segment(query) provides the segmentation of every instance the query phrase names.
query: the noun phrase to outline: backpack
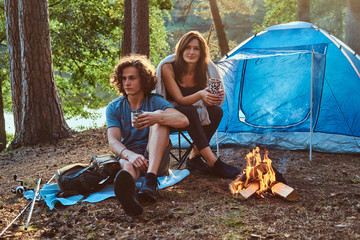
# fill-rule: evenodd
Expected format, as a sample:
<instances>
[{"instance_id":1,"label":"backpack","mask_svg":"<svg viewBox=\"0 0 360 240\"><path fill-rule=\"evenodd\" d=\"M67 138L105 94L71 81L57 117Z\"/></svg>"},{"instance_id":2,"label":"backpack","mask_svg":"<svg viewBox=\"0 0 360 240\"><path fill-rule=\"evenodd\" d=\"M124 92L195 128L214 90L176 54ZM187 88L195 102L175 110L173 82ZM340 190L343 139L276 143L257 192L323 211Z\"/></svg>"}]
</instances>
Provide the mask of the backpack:
<instances>
[{"instance_id":1,"label":"backpack","mask_svg":"<svg viewBox=\"0 0 360 240\"><path fill-rule=\"evenodd\" d=\"M55 178L60 190L56 195L56 197L64 198L79 194L86 195L97 191L104 187L106 184L113 183L115 177L118 171L120 171L120 166L119 159L112 155L106 154L108 155L93 156L89 164L76 163L68 165L62 168L57 170L55 174Z\"/></svg>"}]
</instances>

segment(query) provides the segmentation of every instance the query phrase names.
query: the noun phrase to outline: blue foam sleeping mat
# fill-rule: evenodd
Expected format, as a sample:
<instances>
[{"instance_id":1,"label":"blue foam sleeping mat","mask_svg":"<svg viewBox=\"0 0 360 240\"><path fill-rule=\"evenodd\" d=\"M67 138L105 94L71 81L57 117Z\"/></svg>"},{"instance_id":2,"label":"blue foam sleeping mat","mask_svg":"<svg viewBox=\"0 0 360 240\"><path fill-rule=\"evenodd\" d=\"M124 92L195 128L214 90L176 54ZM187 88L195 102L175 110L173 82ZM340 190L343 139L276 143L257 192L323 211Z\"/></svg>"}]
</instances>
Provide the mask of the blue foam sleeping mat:
<instances>
[{"instance_id":1,"label":"blue foam sleeping mat","mask_svg":"<svg viewBox=\"0 0 360 240\"><path fill-rule=\"evenodd\" d=\"M113 187L113 183L108 185L97 192L91 194L86 198L82 195L77 195L66 198L60 198L56 197L57 192L59 192L59 188L57 184L44 184L43 188L40 191L40 196L45 202L51 211L54 208L56 203L59 202L63 205L67 206L68 205L73 205L79 202L88 202L92 203L101 201L111 197L115 197ZM157 189L162 189L173 185L179 182L189 175L191 173L186 169L181 170L170 170L169 176L158 177L159 184ZM32 199L34 194L33 190L24 192L24 197L27 199ZM136 182L136 186L139 188L143 179L144 178L139 178Z\"/></svg>"}]
</instances>

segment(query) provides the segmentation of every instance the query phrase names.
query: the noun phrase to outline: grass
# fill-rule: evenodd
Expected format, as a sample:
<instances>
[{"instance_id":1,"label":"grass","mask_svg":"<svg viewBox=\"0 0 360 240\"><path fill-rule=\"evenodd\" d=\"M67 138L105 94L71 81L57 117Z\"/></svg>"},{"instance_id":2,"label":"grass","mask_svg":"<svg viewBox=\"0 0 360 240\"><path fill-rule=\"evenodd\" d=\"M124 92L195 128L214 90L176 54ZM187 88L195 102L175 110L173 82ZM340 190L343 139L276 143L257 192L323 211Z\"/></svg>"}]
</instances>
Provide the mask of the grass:
<instances>
[{"instance_id":1,"label":"grass","mask_svg":"<svg viewBox=\"0 0 360 240\"><path fill-rule=\"evenodd\" d=\"M223 218L220 218L216 219L217 222L225 226L226 227L233 229L239 229L243 228L244 224L244 223L242 219L244 218L244 214L240 211L236 210L237 211L232 211Z\"/></svg>"}]
</instances>

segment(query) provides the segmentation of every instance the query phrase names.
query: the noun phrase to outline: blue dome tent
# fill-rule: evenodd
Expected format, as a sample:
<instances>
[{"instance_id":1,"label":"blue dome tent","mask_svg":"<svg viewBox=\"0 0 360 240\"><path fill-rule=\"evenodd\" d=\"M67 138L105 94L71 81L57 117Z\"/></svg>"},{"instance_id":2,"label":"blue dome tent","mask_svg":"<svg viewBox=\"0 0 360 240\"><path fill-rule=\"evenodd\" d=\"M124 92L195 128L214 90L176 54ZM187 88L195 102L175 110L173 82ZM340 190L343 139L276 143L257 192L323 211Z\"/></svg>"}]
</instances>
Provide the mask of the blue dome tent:
<instances>
[{"instance_id":1,"label":"blue dome tent","mask_svg":"<svg viewBox=\"0 0 360 240\"><path fill-rule=\"evenodd\" d=\"M223 106L224 116L220 124L218 138L220 145L228 144L241 146L264 145L271 148L284 149L313 149L317 151L328 152L356 153L360 152L360 80L360 57L341 41L315 25L303 22L291 22L270 27L246 40L231 51L217 63L224 82L226 93L226 98Z\"/></svg>"}]
</instances>

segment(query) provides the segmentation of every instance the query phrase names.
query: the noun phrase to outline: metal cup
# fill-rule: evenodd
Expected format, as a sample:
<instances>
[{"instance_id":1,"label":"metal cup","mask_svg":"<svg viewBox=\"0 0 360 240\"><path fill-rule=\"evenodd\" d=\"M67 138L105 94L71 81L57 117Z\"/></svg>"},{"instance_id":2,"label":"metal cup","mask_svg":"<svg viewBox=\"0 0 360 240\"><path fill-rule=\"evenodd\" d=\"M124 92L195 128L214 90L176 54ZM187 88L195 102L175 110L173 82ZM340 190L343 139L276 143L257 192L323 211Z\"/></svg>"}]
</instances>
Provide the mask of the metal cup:
<instances>
[{"instance_id":1,"label":"metal cup","mask_svg":"<svg viewBox=\"0 0 360 240\"><path fill-rule=\"evenodd\" d=\"M209 84L210 92L213 94L219 94L220 88L221 90L221 80L218 78L210 78L209 80Z\"/></svg>"},{"instance_id":2,"label":"metal cup","mask_svg":"<svg viewBox=\"0 0 360 240\"><path fill-rule=\"evenodd\" d=\"M141 110L136 110L131 112L131 117L132 127L138 128L142 126L138 123L138 116L144 112Z\"/></svg>"}]
</instances>

